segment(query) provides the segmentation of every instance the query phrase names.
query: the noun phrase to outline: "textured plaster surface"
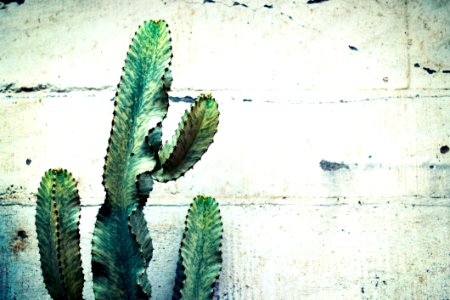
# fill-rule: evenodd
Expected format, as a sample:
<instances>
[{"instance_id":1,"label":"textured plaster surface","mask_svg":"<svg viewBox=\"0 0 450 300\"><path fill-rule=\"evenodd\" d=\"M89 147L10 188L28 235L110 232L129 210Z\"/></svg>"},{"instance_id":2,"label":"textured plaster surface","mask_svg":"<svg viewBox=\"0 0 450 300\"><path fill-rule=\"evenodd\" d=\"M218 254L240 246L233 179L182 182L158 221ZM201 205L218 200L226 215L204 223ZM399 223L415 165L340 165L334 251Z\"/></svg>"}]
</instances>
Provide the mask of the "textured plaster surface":
<instances>
[{"instance_id":1,"label":"textured plaster surface","mask_svg":"<svg viewBox=\"0 0 450 300\"><path fill-rule=\"evenodd\" d=\"M408 57L406 43L406 4L397 0L394 5L384 1L332 1L319 5L307 5L303 2L274 1L271 8L264 7L267 3L260 1L249 1L242 5L233 5L233 1L202 2L198 1L111 1L107 4L101 1L59 1L27 1L23 6L11 5L1 12L0 26L9 30L2 33L2 42L9 46L0 48L0 77L3 84L14 83L29 86L46 83L53 84L61 88L73 86L92 87L115 86L119 77L128 44L138 25L148 19L165 19L171 26L174 50L173 73L175 80L173 89L308 89L407 88Z\"/></svg>"},{"instance_id":2,"label":"textured plaster surface","mask_svg":"<svg viewBox=\"0 0 450 300\"><path fill-rule=\"evenodd\" d=\"M93 299L90 265L90 245L96 212L104 197L101 178L112 115L114 95L129 42L139 24L148 19L165 19L171 26L174 50L173 73L174 79L170 111L164 125L164 138L170 137L180 116L195 96L202 92L212 92L219 102L221 112L219 130L212 146L195 168L175 182L155 185L145 211L155 246L154 258L148 270L153 288L153 299L170 299L179 243L188 206L192 198L199 193L215 196L220 203L224 226L224 265L215 295L219 299L446 299L450 296L450 75L450 2L443 0L371 1L331 0L308 5L306 1L55 1L26 0L23 4L0 4L0 299L49 299L41 275L34 221L35 195L41 176L48 168L63 167L71 170L78 182L82 201L81 236L82 256L86 282L84 293L86 299Z\"/></svg>"}]
</instances>

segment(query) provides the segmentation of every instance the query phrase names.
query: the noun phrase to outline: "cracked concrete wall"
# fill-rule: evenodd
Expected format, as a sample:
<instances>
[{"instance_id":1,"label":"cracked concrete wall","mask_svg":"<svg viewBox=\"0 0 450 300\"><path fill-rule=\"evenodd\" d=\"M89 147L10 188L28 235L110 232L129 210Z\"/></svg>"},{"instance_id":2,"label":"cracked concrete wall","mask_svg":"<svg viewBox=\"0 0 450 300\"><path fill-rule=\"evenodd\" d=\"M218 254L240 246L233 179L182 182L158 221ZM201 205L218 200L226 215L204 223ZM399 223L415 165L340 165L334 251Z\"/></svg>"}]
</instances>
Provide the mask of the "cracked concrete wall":
<instances>
[{"instance_id":1,"label":"cracked concrete wall","mask_svg":"<svg viewBox=\"0 0 450 300\"><path fill-rule=\"evenodd\" d=\"M217 139L200 163L184 177L174 183L156 185L145 210L156 251L148 272L152 282L154 299L170 299L179 242L188 205L197 193L211 194L220 202L225 231L223 244L224 264L216 294L217 299L448 299L450 295L450 96L450 2L445 0L371 1L338 0L318 1L148 1L0 1L0 299L48 299L40 269L34 222L35 195L41 176L47 168L59 166L70 169L78 180L83 207L81 223L82 253L86 282L84 293L86 299L93 299L90 265L90 242L96 213L104 198L101 177L113 107L112 101L129 42L139 24L148 19L166 19L171 28L174 52L171 109L164 126L164 137L171 135L182 112L199 92L213 92L222 111Z\"/></svg>"}]
</instances>

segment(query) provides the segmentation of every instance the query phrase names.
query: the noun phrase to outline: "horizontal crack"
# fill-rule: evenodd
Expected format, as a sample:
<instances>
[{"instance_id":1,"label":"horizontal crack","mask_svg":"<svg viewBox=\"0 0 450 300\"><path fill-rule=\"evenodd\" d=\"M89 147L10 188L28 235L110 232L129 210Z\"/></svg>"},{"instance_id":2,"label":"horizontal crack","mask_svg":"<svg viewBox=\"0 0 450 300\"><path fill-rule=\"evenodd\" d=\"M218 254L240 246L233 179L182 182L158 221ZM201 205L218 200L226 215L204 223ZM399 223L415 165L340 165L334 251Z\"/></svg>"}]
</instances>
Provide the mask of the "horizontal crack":
<instances>
[{"instance_id":1,"label":"horizontal crack","mask_svg":"<svg viewBox=\"0 0 450 300\"><path fill-rule=\"evenodd\" d=\"M173 96L169 96L169 100L172 102L177 103L177 102L190 103L194 103L195 101L195 99L194 98L190 96L178 97Z\"/></svg>"},{"instance_id":2,"label":"horizontal crack","mask_svg":"<svg viewBox=\"0 0 450 300\"><path fill-rule=\"evenodd\" d=\"M29 93L43 91L51 92L56 93L66 93L76 91L98 91L109 90L113 90L116 88L113 86L89 87L58 87L54 85L50 84L39 84L32 86L18 86L14 83L8 83L0 85L0 93Z\"/></svg>"}]
</instances>

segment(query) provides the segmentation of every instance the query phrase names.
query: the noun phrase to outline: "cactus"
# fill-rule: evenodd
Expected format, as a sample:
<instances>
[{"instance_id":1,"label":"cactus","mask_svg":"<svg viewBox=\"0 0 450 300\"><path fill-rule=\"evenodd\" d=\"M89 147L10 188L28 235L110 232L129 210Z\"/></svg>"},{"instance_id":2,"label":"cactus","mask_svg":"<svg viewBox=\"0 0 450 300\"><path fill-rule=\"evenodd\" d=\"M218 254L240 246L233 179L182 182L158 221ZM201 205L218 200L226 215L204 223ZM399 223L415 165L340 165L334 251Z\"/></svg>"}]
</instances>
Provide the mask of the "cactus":
<instances>
[{"instance_id":1,"label":"cactus","mask_svg":"<svg viewBox=\"0 0 450 300\"><path fill-rule=\"evenodd\" d=\"M80 201L75 180L67 170L53 169L47 171L43 177L38 190L36 209L36 224L38 243L41 263L45 285L50 295L55 299L82 299L83 279L83 274L81 265L80 246L80 237L78 228L80 217Z\"/></svg>"},{"instance_id":2,"label":"cactus","mask_svg":"<svg viewBox=\"0 0 450 300\"><path fill-rule=\"evenodd\" d=\"M174 289L173 300L184 299L208 299L212 298L213 292L213 286L219 275L221 268L222 258L220 249L223 230L220 212L218 205L214 198L197 196L191 205L186 220L186 225L181 246L179 259L177 265L175 284Z\"/></svg>"},{"instance_id":3,"label":"cactus","mask_svg":"<svg viewBox=\"0 0 450 300\"><path fill-rule=\"evenodd\" d=\"M98 212L92 240L92 260L93 286L96 299L148 299L151 294L151 286L146 274L153 251L152 243L143 211L147 199L153 187L154 181L165 182L181 177L197 163L210 145L217 130L219 113L217 104L211 95L200 95L182 118L172 139L162 144L162 122L167 114L169 103L168 92L172 79L169 68L172 56L168 26L164 21L149 21L139 28L130 46L121 78L115 98L111 134L109 139L102 183L106 194L105 200ZM71 279L74 274L54 271L66 266L68 255L76 252L79 259L79 236L72 233L78 226L71 220L79 216L79 197L72 195L74 188L61 180L62 187L58 188L58 178L66 176L67 171L53 171L45 174L39 193L42 197L52 195L51 178L57 178L56 192L77 200L73 205L55 208L46 202L49 212L42 212L38 201L37 225L39 231L49 230L50 237L39 240L43 264L45 282L51 282L49 292L54 299L74 298L75 289L65 283ZM215 208L210 197L203 201L195 201L191 210L193 214L194 225L206 221L206 215L201 215L201 210ZM62 244L67 243L67 247L61 249L58 231L64 229L57 224L58 220L54 215L70 216L70 235L62 237ZM217 277L217 257L220 246L214 238L215 251L211 254L211 266L204 265L207 261L199 260L203 267L207 267L209 279ZM186 236L209 236L194 226L188 226ZM73 261L73 272L81 269L81 260ZM187 263L196 262L196 258L188 255L181 260ZM201 277L193 277L194 282L212 284ZM214 212L212 222L216 226L218 212ZM202 288L197 295L211 294ZM220 231L215 227L211 227L213 235ZM188 248L195 242L183 242ZM72 283L79 287L79 277ZM185 268L186 275L191 273L190 269ZM193 293L189 287L184 293ZM203 226L212 226L207 221ZM53 262L56 257L62 261Z\"/></svg>"},{"instance_id":4,"label":"cactus","mask_svg":"<svg viewBox=\"0 0 450 300\"><path fill-rule=\"evenodd\" d=\"M151 293L151 287L146 275L146 270L152 255L152 245L143 212L143 208L152 188L154 180L165 182L179 178L195 164L210 145L217 130L218 120L218 110L216 101L209 95L201 95L184 115L172 140L163 145L161 138L162 122L167 113L169 101L167 92L172 79L170 71L171 49L169 31L164 21L147 22L137 31L129 50L116 96L113 122L104 170L103 183L106 193L106 199L99 211L94 232L92 252L94 289L96 298L103 299L113 298L130 299L148 298Z\"/></svg>"}]
</instances>

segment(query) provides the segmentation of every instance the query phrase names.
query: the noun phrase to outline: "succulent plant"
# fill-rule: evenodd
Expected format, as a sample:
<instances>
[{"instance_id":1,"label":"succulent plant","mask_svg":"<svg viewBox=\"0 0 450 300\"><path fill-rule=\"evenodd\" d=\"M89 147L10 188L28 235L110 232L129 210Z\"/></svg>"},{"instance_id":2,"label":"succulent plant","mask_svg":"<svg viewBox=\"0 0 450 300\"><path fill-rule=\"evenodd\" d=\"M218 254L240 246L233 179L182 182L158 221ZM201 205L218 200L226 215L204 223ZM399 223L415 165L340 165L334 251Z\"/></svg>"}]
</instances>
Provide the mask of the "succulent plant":
<instances>
[{"instance_id":1,"label":"succulent plant","mask_svg":"<svg viewBox=\"0 0 450 300\"><path fill-rule=\"evenodd\" d=\"M165 182L181 177L197 163L210 145L217 130L219 114L217 103L211 95L200 95L184 114L172 139L162 143L162 122L167 114L169 103L168 91L172 80L170 69L172 54L170 34L165 21L149 21L139 28L130 46L114 103L114 110L111 133L105 159L103 182L106 198L98 213L92 240L92 267L94 292L96 299L148 299L151 294L151 288L146 271L152 256L153 248L143 209L153 187L154 181ZM191 209L193 224L209 224L205 215L196 215L198 208L202 211L215 203L211 198L198 198ZM195 226L188 226L186 237L199 235L210 236ZM217 273L217 260L213 259L208 267L208 276ZM181 251L183 262L198 261L189 256L183 257L183 253L190 253L192 250ZM220 250L220 240L215 249L210 257L216 257ZM192 294L187 280L183 292ZM215 227L217 222L217 211L211 214ZM194 244L188 239L182 243L188 248ZM205 281L200 277L195 277L202 288ZM204 292L203 287L198 295L209 295L211 291ZM184 268L184 273L188 275L191 269ZM214 227L214 234L222 231Z\"/></svg>"},{"instance_id":2,"label":"succulent plant","mask_svg":"<svg viewBox=\"0 0 450 300\"><path fill-rule=\"evenodd\" d=\"M75 180L67 170L55 169L51 169L46 172L42 178L37 194L36 213L36 226L41 265L45 285L49 293L53 299L82 299L82 294L84 278L81 265L79 223L80 219L80 201Z\"/></svg>"},{"instance_id":3,"label":"succulent plant","mask_svg":"<svg viewBox=\"0 0 450 300\"><path fill-rule=\"evenodd\" d=\"M209 95L203 95L198 98L190 110L186 112L172 140L163 144L161 140L162 122L168 112L169 100L167 92L171 83L171 74L169 68L172 56L169 31L165 21L147 22L139 28L130 46L116 96L113 122L104 169L103 183L106 193L106 199L99 211L94 232L92 252L95 297L102 299L113 298L132 299L147 298L152 292L146 273L153 249L143 212L143 208L153 185L153 180L164 182L180 177L196 163L211 143L217 130L219 112L215 100Z\"/></svg>"},{"instance_id":4,"label":"succulent plant","mask_svg":"<svg viewBox=\"0 0 450 300\"><path fill-rule=\"evenodd\" d=\"M221 243L223 230L222 227L222 222L218 205L214 198L201 196L197 196L191 205L186 220L186 225L180 249L180 256L177 265L176 277L173 296L172 300L185 299L208 299L212 298L214 284L219 276L221 270L222 262Z\"/></svg>"}]
</instances>

